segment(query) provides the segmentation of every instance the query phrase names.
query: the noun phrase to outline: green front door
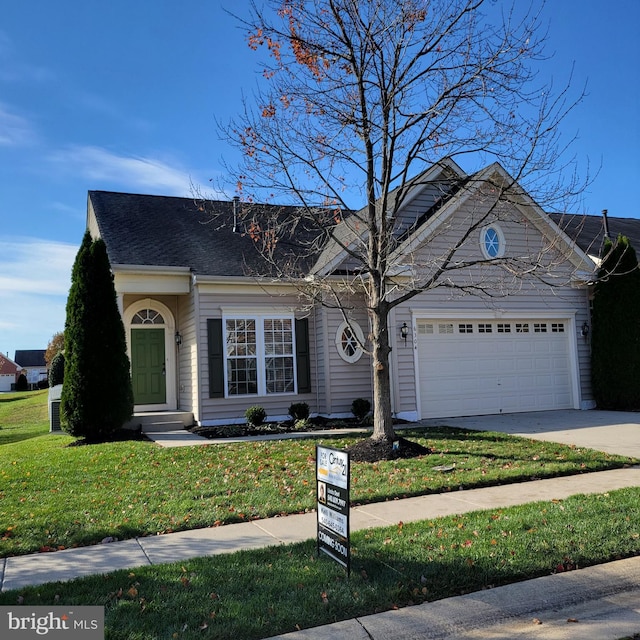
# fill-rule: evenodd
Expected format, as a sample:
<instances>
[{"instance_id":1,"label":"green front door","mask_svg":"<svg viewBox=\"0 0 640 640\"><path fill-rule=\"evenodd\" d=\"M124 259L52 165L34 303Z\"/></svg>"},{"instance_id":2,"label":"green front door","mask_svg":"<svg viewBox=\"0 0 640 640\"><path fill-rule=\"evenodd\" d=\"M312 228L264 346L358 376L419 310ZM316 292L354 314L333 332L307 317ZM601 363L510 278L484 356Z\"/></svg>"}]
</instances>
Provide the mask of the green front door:
<instances>
[{"instance_id":1,"label":"green front door","mask_svg":"<svg viewBox=\"0 0 640 640\"><path fill-rule=\"evenodd\" d=\"M165 338L165 328L137 329L131 329L132 381L135 405L164 404L166 400Z\"/></svg>"}]
</instances>

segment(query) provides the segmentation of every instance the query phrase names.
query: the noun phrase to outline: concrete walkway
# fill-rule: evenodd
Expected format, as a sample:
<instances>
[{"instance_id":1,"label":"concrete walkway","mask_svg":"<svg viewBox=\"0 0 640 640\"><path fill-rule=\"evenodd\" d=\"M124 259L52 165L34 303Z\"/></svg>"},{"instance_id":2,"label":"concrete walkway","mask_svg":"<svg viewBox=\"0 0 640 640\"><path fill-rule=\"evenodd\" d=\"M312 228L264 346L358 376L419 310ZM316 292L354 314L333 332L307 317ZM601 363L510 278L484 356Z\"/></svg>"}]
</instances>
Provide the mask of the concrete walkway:
<instances>
[{"instance_id":1,"label":"concrete walkway","mask_svg":"<svg viewBox=\"0 0 640 640\"><path fill-rule=\"evenodd\" d=\"M479 639L563 640L569 638L592 640L614 640L640 632L640 556L587 569L549 576L508 586L280 636L292 640L332 640ZM0 587L3 591L60 580L237 551L306 540L316 536L316 513L310 513L225 526L115 542L89 547L0 559ZM355 531L483 509L505 507L540 500L562 499L577 493L600 493L626 487L640 486L640 466L615 470L379 503L351 508L351 530ZM637 451L640 425L634 421L640 414L574 411L429 421L423 425L442 424L500 431L640 457ZM215 443L182 430L164 435L163 447Z\"/></svg>"}]
</instances>

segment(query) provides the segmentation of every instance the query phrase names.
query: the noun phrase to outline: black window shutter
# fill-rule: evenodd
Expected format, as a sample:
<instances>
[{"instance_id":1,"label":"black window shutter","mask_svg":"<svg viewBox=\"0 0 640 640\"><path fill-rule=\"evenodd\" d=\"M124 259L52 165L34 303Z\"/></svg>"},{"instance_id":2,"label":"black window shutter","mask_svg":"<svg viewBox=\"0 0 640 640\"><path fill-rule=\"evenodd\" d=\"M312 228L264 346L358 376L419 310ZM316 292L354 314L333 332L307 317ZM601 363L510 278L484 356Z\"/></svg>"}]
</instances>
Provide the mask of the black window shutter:
<instances>
[{"instance_id":1,"label":"black window shutter","mask_svg":"<svg viewBox=\"0 0 640 640\"><path fill-rule=\"evenodd\" d=\"M295 320L296 344L297 372L297 381L298 393L311 393L310 357L309 346L309 323L307 318Z\"/></svg>"},{"instance_id":2,"label":"black window shutter","mask_svg":"<svg viewBox=\"0 0 640 640\"><path fill-rule=\"evenodd\" d=\"M222 324L222 319L207 319L208 345L209 386L209 398L219 398L224 397L224 368L223 347Z\"/></svg>"}]
</instances>

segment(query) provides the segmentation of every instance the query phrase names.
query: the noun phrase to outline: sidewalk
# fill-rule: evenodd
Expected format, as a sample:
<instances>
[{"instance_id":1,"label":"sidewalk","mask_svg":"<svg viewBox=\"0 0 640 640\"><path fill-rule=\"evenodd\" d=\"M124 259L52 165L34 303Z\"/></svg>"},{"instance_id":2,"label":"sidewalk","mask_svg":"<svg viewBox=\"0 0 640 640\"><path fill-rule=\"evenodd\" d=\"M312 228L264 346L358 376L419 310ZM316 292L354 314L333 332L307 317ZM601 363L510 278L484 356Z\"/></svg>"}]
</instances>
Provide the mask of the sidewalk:
<instances>
[{"instance_id":1,"label":"sidewalk","mask_svg":"<svg viewBox=\"0 0 640 640\"><path fill-rule=\"evenodd\" d=\"M134 539L66 550L0 559L1 591L122 569L184 560L190 558L308 540L316 536L316 512L306 514L278 517L237 524ZM351 508L351 531L396 524L400 521L411 522L483 509L505 507L541 500L562 499L577 493L600 493L625 487L640 486L640 466L627 468L484 488L423 496L393 501L370 504Z\"/></svg>"},{"instance_id":2,"label":"sidewalk","mask_svg":"<svg viewBox=\"0 0 640 640\"><path fill-rule=\"evenodd\" d=\"M616 640L640 632L640 556L590 568L549 576L498 588L297 632L277 637L289 640L410 640L516 639L523 640ZM309 513L109 543L90 547L0 559L0 590L4 591L118 570L180 561L188 559L307 540L316 537L316 513ZM351 531L379 527L484 509L507 507L534 501L562 499L578 493L591 494L640 485L640 466L628 468L392 501L351 508ZM635 441L639 425L621 420L619 425L597 425L598 438L604 438L604 429L616 449L627 449L631 443L621 436L629 436ZM536 415L521 416L517 425L503 424L504 431L516 430L530 437L546 437ZM213 443L183 431L163 438L162 446L183 446ZM575 424L572 443L587 447L593 434L586 425ZM574 418L582 420L587 412L579 412ZM492 428L488 425L474 424L472 428ZM561 423L566 428L568 422L566 416ZM522 421L531 418L530 427Z\"/></svg>"}]
</instances>

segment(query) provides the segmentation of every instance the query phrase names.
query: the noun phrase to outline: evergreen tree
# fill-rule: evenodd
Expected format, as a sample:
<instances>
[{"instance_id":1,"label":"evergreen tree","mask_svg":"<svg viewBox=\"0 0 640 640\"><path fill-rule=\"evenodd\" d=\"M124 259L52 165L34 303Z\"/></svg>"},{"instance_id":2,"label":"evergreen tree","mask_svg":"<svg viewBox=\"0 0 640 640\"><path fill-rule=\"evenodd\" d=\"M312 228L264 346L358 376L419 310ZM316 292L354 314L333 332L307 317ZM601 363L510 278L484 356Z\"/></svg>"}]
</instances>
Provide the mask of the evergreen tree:
<instances>
[{"instance_id":1,"label":"evergreen tree","mask_svg":"<svg viewBox=\"0 0 640 640\"><path fill-rule=\"evenodd\" d=\"M67 314L65 326L65 364L64 381L61 399L61 419L63 428L75 437L84 437L90 441L105 441L129 419L133 411L133 395L127 353L124 327L118 310L116 296L105 244L101 239L93 241L87 231L77 255L72 272L72 282L67 303Z\"/></svg>"},{"instance_id":2,"label":"evergreen tree","mask_svg":"<svg viewBox=\"0 0 640 640\"><path fill-rule=\"evenodd\" d=\"M626 237L620 235L615 244L609 240L605 241L604 256L594 292L592 326L592 374L594 395L599 409L636 410L640 409L640 307L640 274L636 253Z\"/></svg>"}]
</instances>

